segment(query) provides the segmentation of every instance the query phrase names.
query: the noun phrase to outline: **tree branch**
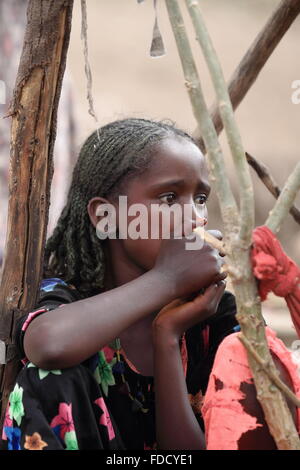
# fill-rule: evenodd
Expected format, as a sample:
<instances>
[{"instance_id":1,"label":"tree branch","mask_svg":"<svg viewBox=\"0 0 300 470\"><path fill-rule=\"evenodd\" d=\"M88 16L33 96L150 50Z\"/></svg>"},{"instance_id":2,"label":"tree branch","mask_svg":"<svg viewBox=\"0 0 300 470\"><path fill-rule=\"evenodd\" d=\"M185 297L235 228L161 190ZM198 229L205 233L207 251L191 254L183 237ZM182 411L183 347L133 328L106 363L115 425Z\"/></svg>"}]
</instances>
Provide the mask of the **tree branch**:
<instances>
[{"instance_id":1,"label":"tree branch","mask_svg":"<svg viewBox=\"0 0 300 470\"><path fill-rule=\"evenodd\" d=\"M228 84L229 93L233 109L235 110L241 102L255 81L263 67L280 41L300 12L300 0L282 0L281 2L249 48L234 72ZM210 111L217 134L223 130L223 125L217 104L215 104L211 107ZM205 145L201 136L200 128L198 127L194 132L193 136L198 142L200 148L205 152Z\"/></svg>"},{"instance_id":2,"label":"tree branch","mask_svg":"<svg viewBox=\"0 0 300 470\"><path fill-rule=\"evenodd\" d=\"M193 0L186 0L186 4L189 11L196 34L196 38L200 45L207 64L217 97L218 105L222 121L224 125L227 138L231 152L235 165L240 192L240 209L241 221L239 238L243 241L245 245L250 245L252 240L252 231L254 227L254 205L253 188L249 168L246 161L245 154L240 133L236 124L233 110L220 63L204 22L201 13L198 2Z\"/></svg>"},{"instance_id":3,"label":"tree branch","mask_svg":"<svg viewBox=\"0 0 300 470\"><path fill-rule=\"evenodd\" d=\"M170 20L177 46L185 78L185 83L196 120L201 123L201 128L205 130L203 133L206 145L209 150L208 157L208 162L211 170L213 168L211 181L216 190L224 223L226 225L230 219L232 224L238 225L238 215L237 206L230 187L228 179L225 177L226 171L221 149L214 126L208 112L191 49L177 1L171 0L166 0L166 4Z\"/></svg>"},{"instance_id":4,"label":"tree branch","mask_svg":"<svg viewBox=\"0 0 300 470\"><path fill-rule=\"evenodd\" d=\"M298 407L300 407L300 401L297 397L282 381L274 372L269 369L269 364L260 357L247 339L243 334L239 334L238 337L239 339L245 347L251 354L264 371L274 383L286 396L288 398Z\"/></svg>"},{"instance_id":5,"label":"tree branch","mask_svg":"<svg viewBox=\"0 0 300 470\"><path fill-rule=\"evenodd\" d=\"M300 161L294 169L283 188L282 192L278 198L274 207L270 212L265 224L274 232L272 233L277 233L280 229L283 221L287 214L290 210L292 206L298 192L300 188Z\"/></svg>"},{"instance_id":6,"label":"tree branch","mask_svg":"<svg viewBox=\"0 0 300 470\"><path fill-rule=\"evenodd\" d=\"M281 194L281 190L274 179L269 170L264 164L252 156L246 151L246 157L249 165L254 169L258 176L266 187L277 200L280 194ZM300 224L300 210L294 205L290 208L290 213L293 217L296 222Z\"/></svg>"}]
</instances>

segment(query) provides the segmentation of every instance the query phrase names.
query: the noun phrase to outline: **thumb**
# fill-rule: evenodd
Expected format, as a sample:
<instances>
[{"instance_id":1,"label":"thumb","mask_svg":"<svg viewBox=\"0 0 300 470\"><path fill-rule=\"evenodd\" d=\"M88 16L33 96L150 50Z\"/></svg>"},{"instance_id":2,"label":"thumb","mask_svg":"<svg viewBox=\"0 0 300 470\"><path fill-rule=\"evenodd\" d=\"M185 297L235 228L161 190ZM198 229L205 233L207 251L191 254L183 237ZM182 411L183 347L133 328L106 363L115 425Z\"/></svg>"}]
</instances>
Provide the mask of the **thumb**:
<instances>
[{"instance_id":1,"label":"thumb","mask_svg":"<svg viewBox=\"0 0 300 470\"><path fill-rule=\"evenodd\" d=\"M224 291L226 287L226 283L224 280L220 280L218 283L214 283L207 287L204 293L197 296L193 301L198 307L202 307L201 306L213 314L215 313L222 298Z\"/></svg>"},{"instance_id":2,"label":"thumb","mask_svg":"<svg viewBox=\"0 0 300 470\"><path fill-rule=\"evenodd\" d=\"M181 330L184 331L189 328L195 325L196 323L201 322L213 316L216 312L220 301L223 295L224 291L226 285L224 281L220 281L217 285L216 283L210 285L203 294L200 294L191 301L178 307L178 313L183 314L182 321Z\"/></svg>"}]
</instances>

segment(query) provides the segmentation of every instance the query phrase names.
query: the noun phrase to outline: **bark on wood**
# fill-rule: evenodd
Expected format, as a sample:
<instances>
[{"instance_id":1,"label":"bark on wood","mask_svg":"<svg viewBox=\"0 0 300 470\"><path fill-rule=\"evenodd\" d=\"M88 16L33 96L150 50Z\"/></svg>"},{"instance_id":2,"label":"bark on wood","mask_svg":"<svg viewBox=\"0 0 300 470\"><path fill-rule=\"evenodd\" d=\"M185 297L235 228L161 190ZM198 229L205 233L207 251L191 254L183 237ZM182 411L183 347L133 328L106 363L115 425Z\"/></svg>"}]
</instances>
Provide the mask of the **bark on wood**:
<instances>
[{"instance_id":1,"label":"bark on wood","mask_svg":"<svg viewBox=\"0 0 300 470\"><path fill-rule=\"evenodd\" d=\"M282 1L272 15L262 30L258 35L244 56L229 81L228 86L229 93L234 111L241 102L255 81L266 62L280 41L300 12L300 0L282 0ZM223 125L217 102L212 107L210 111L214 125L218 134L222 131ZM200 148L205 152L205 145L203 141L199 127L194 132L193 136L197 141Z\"/></svg>"},{"instance_id":2,"label":"bark on wood","mask_svg":"<svg viewBox=\"0 0 300 470\"><path fill-rule=\"evenodd\" d=\"M0 293L0 339L6 343L6 365L2 365L0 373L2 400L1 427L8 398L18 370L18 360L13 340L15 324L19 317L35 306L42 276L43 259L47 225L51 183L53 172L53 149L55 140L57 111L70 36L73 0L30 0L28 5L25 38L10 111L12 117L11 148L9 182L9 208L4 265Z\"/></svg>"}]
</instances>

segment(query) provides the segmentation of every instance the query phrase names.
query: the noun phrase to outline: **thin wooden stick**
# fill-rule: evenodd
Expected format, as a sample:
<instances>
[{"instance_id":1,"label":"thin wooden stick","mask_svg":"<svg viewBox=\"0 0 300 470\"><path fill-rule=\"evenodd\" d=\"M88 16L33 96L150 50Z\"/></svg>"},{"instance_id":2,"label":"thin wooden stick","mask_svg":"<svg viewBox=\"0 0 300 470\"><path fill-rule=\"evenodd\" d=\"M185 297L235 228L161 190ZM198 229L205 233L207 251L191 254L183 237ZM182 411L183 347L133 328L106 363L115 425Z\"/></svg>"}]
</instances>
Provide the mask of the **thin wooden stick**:
<instances>
[{"instance_id":1,"label":"thin wooden stick","mask_svg":"<svg viewBox=\"0 0 300 470\"><path fill-rule=\"evenodd\" d=\"M192 230L196 233L208 243L212 245L215 249L219 251L220 254L224 256L228 254L225 247L224 243L218 239L208 232L203 230L203 228L199 227Z\"/></svg>"},{"instance_id":2,"label":"thin wooden stick","mask_svg":"<svg viewBox=\"0 0 300 470\"><path fill-rule=\"evenodd\" d=\"M282 191L274 207L270 212L265 224L275 233L279 231L286 215L289 211L293 203L300 188L300 161L296 166L286 182Z\"/></svg>"},{"instance_id":3,"label":"thin wooden stick","mask_svg":"<svg viewBox=\"0 0 300 470\"><path fill-rule=\"evenodd\" d=\"M282 38L297 17L300 12L300 0L282 0L281 2L249 48L234 72L228 84L229 93L233 109L235 110L241 102L255 81L263 67ZM223 125L217 104L214 104L210 111L217 134L222 131ZM205 144L201 136L200 128L198 127L194 132L193 136L197 141L201 149L205 151Z\"/></svg>"},{"instance_id":4,"label":"thin wooden stick","mask_svg":"<svg viewBox=\"0 0 300 470\"><path fill-rule=\"evenodd\" d=\"M269 369L269 364L259 356L256 351L251 344L243 334L239 334L238 337L239 339L245 347L251 354L269 377L282 392L298 407L300 407L300 400L282 381L276 374Z\"/></svg>"},{"instance_id":5,"label":"thin wooden stick","mask_svg":"<svg viewBox=\"0 0 300 470\"><path fill-rule=\"evenodd\" d=\"M224 125L227 138L237 173L240 197L240 209L241 221L239 238L247 245L251 243L252 233L254 226L254 203L253 188L249 168L247 163L239 130L236 124L233 110L222 69L215 50L202 17L198 2L194 0L186 0L186 4L190 14L196 34L196 37L200 45L206 61L216 94L221 117Z\"/></svg>"},{"instance_id":6,"label":"thin wooden stick","mask_svg":"<svg viewBox=\"0 0 300 470\"><path fill-rule=\"evenodd\" d=\"M249 165L254 169L258 176L266 187L277 200L282 191L271 174L267 166L262 163L252 156L246 151L246 157ZM300 224L300 210L294 205L290 208L290 213L293 217L296 222Z\"/></svg>"},{"instance_id":7,"label":"thin wooden stick","mask_svg":"<svg viewBox=\"0 0 300 470\"><path fill-rule=\"evenodd\" d=\"M222 215L225 227L227 223L238 225L239 219L237 205L230 187L228 178L226 176L226 169L221 149L214 126L208 112L195 63L193 57L189 41L185 30L181 14L177 1L171 0L166 0L166 5L178 50L185 78L185 83L196 120L201 123L201 127L205 130L204 135L205 143L209 151L209 158L208 162L212 176L211 181L215 188L218 198Z\"/></svg>"}]
</instances>

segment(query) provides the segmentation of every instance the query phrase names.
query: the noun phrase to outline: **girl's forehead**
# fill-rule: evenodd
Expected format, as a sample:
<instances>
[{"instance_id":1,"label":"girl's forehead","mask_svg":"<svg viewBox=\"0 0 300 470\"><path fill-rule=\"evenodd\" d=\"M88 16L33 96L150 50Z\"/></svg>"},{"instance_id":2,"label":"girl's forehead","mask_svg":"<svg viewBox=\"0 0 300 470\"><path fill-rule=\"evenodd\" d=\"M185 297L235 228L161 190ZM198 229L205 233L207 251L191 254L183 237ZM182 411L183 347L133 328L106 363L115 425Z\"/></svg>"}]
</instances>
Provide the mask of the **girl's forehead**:
<instances>
[{"instance_id":1,"label":"girl's forehead","mask_svg":"<svg viewBox=\"0 0 300 470\"><path fill-rule=\"evenodd\" d=\"M175 138L169 138L164 140L157 145L149 168L145 175L147 179L171 175L176 176L180 176L183 178L197 178L208 180L208 171L205 158L198 147L193 142L181 137L177 137Z\"/></svg>"}]
</instances>

